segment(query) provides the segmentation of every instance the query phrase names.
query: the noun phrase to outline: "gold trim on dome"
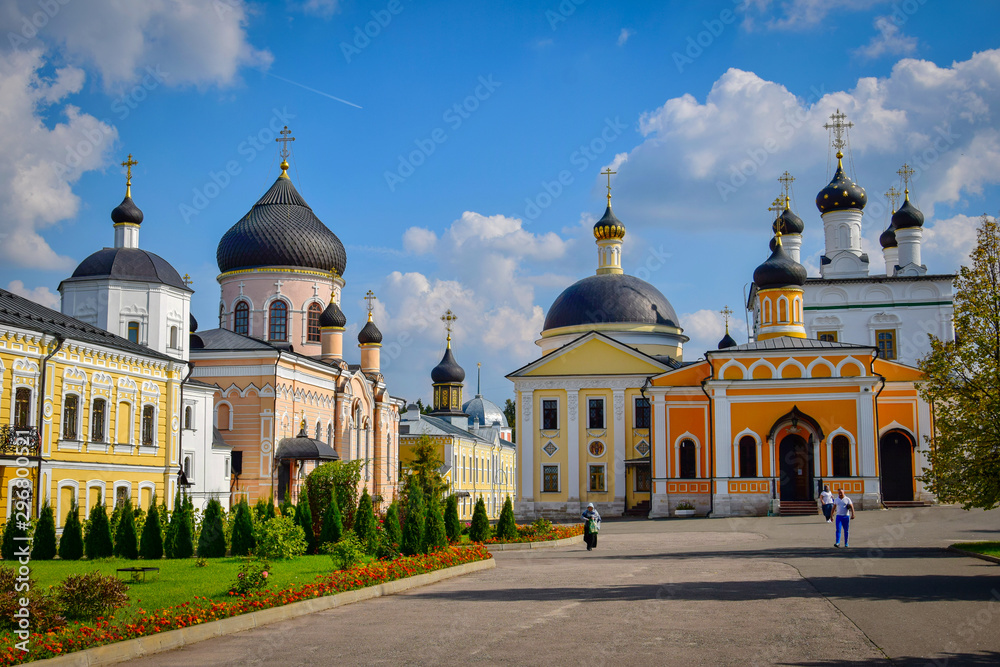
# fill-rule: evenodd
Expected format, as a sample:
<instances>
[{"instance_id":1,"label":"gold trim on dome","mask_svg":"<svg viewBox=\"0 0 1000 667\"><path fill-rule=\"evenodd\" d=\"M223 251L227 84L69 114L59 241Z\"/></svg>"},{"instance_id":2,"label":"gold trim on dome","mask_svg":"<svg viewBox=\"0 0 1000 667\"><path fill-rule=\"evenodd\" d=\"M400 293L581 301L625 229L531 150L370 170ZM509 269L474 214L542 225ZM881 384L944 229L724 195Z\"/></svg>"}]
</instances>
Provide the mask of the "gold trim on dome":
<instances>
[{"instance_id":1,"label":"gold trim on dome","mask_svg":"<svg viewBox=\"0 0 1000 667\"><path fill-rule=\"evenodd\" d=\"M330 272L313 269L301 269L293 267L282 268L272 267L253 267L255 268L238 269L222 273L217 276L217 281L231 276L248 273L291 273L318 276L331 279ZM333 278L333 282L344 282L340 276Z\"/></svg>"}]
</instances>

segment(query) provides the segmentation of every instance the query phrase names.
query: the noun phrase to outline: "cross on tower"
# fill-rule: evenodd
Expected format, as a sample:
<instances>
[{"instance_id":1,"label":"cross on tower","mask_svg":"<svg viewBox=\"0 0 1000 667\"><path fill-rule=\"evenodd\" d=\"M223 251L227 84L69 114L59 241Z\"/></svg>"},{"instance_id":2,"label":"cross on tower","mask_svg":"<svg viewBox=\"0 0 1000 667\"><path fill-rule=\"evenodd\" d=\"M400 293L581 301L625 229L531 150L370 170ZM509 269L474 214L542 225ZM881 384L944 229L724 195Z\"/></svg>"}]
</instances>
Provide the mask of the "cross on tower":
<instances>
[{"instance_id":1,"label":"cross on tower","mask_svg":"<svg viewBox=\"0 0 1000 667\"><path fill-rule=\"evenodd\" d=\"M282 135L281 139L276 137L275 141L283 144L279 155L285 160L290 155L287 144L291 141L295 141L295 137L288 137L291 133L286 124L281 132L278 133Z\"/></svg>"},{"instance_id":2,"label":"cross on tower","mask_svg":"<svg viewBox=\"0 0 1000 667\"><path fill-rule=\"evenodd\" d=\"M780 237L782 233L783 222L780 217L780 213L785 209L782 202L782 197L778 196L767 210L775 212L775 233L778 238L780 244Z\"/></svg>"},{"instance_id":3,"label":"cross on tower","mask_svg":"<svg viewBox=\"0 0 1000 667\"><path fill-rule=\"evenodd\" d=\"M190 276L190 275L186 273L183 277L182 280L183 281L185 285L189 286L193 284L193 280Z\"/></svg>"},{"instance_id":4,"label":"cross on tower","mask_svg":"<svg viewBox=\"0 0 1000 667\"><path fill-rule=\"evenodd\" d=\"M795 179L787 170L777 180L782 184L783 190L783 195L785 200L786 208L790 197L790 188L792 183Z\"/></svg>"},{"instance_id":5,"label":"cross on tower","mask_svg":"<svg viewBox=\"0 0 1000 667\"><path fill-rule=\"evenodd\" d=\"M728 334L729 319L733 312L732 310L728 308L728 304L719 312L723 315L725 323L726 331Z\"/></svg>"},{"instance_id":6,"label":"cross on tower","mask_svg":"<svg viewBox=\"0 0 1000 667\"><path fill-rule=\"evenodd\" d=\"M128 154L127 160L121 163L121 167L122 166L126 167L127 171L127 189L126 196L130 198L131 172L131 167L136 165L139 163L132 159L132 154Z\"/></svg>"},{"instance_id":7,"label":"cross on tower","mask_svg":"<svg viewBox=\"0 0 1000 667\"><path fill-rule=\"evenodd\" d=\"M281 294L281 288L284 282L284 281L279 280L274 283L276 287L276 294L280 296Z\"/></svg>"},{"instance_id":8,"label":"cross on tower","mask_svg":"<svg viewBox=\"0 0 1000 667\"><path fill-rule=\"evenodd\" d=\"M890 201L892 213L895 213L896 209L896 205L898 198L901 193L893 186L883 195Z\"/></svg>"},{"instance_id":9,"label":"cross on tower","mask_svg":"<svg viewBox=\"0 0 1000 667\"><path fill-rule=\"evenodd\" d=\"M916 172L908 164L904 163L901 168L897 172L897 174L900 175L904 185L904 194L908 194L908 186L911 176Z\"/></svg>"},{"instance_id":10,"label":"cross on tower","mask_svg":"<svg viewBox=\"0 0 1000 667\"><path fill-rule=\"evenodd\" d=\"M607 167L605 171L599 173L607 176L607 182L608 180L607 189L607 196L608 204L610 207L611 197L611 193L610 176L618 173L615 171L611 171L610 167Z\"/></svg>"},{"instance_id":11,"label":"cross on tower","mask_svg":"<svg viewBox=\"0 0 1000 667\"><path fill-rule=\"evenodd\" d=\"M449 308L441 318L441 320L445 323L447 334L447 339L449 348L450 347L451 335L453 324L453 322L457 320L457 317Z\"/></svg>"},{"instance_id":12,"label":"cross on tower","mask_svg":"<svg viewBox=\"0 0 1000 667\"><path fill-rule=\"evenodd\" d=\"M369 321L372 321L372 313L374 306L374 304L377 299L375 295L372 290L369 290L364 298L366 300L367 304Z\"/></svg>"},{"instance_id":13,"label":"cross on tower","mask_svg":"<svg viewBox=\"0 0 1000 667\"><path fill-rule=\"evenodd\" d=\"M847 130L854 126L853 122L845 122L847 116L838 109L830 116L832 123L823 124L825 129L832 130L833 136L832 146L838 150L838 153L842 153L842 149L846 146L844 135ZM843 156L838 154L838 158Z\"/></svg>"}]
</instances>

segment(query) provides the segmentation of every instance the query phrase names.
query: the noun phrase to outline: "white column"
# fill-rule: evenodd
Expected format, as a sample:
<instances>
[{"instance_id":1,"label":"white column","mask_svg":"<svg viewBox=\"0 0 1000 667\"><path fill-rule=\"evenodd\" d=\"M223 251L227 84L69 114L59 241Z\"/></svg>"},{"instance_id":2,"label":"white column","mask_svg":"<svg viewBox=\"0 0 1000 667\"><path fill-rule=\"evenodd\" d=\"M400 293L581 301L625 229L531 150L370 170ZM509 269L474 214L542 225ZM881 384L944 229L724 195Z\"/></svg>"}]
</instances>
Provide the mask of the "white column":
<instances>
[{"instance_id":1,"label":"white column","mask_svg":"<svg viewBox=\"0 0 1000 667\"><path fill-rule=\"evenodd\" d=\"M625 494L625 406L624 390L617 390L613 392L614 414L614 460L615 500L624 500Z\"/></svg>"},{"instance_id":2,"label":"white column","mask_svg":"<svg viewBox=\"0 0 1000 667\"><path fill-rule=\"evenodd\" d=\"M665 394L653 394L651 404L651 409L653 413L654 425L651 446L653 466L653 476L658 479L667 477L668 442L666 442L667 434Z\"/></svg>"},{"instance_id":3,"label":"white column","mask_svg":"<svg viewBox=\"0 0 1000 667\"><path fill-rule=\"evenodd\" d=\"M861 477L872 477L876 476L875 456L876 438L874 419L874 408L870 386L868 391L863 391L858 397L858 430L859 468Z\"/></svg>"},{"instance_id":4,"label":"white column","mask_svg":"<svg viewBox=\"0 0 1000 667\"><path fill-rule=\"evenodd\" d=\"M896 236L898 248L898 261L901 268L913 264L919 267L922 263L921 254L922 229L918 227L911 228L897 229Z\"/></svg>"},{"instance_id":5,"label":"white column","mask_svg":"<svg viewBox=\"0 0 1000 667\"><path fill-rule=\"evenodd\" d=\"M728 478L733 476L733 454L731 424L730 402L723 388L716 388L711 391L714 405L715 425L714 423L715 440L722 445L714 448L715 464L715 475L719 478ZM712 443L706 443L709 447Z\"/></svg>"},{"instance_id":6,"label":"white column","mask_svg":"<svg viewBox=\"0 0 1000 667\"><path fill-rule=\"evenodd\" d=\"M534 450L536 446L532 416L533 410L533 390L521 390L521 427L520 444L517 449L521 459L520 463L521 473L520 496L523 501L533 502L533 479L536 472L534 464Z\"/></svg>"},{"instance_id":7,"label":"white column","mask_svg":"<svg viewBox=\"0 0 1000 667\"><path fill-rule=\"evenodd\" d=\"M578 502L580 497L580 464L578 404L579 390L568 387L567 392L566 419L568 458L566 476L569 502Z\"/></svg>"}]
</instances>

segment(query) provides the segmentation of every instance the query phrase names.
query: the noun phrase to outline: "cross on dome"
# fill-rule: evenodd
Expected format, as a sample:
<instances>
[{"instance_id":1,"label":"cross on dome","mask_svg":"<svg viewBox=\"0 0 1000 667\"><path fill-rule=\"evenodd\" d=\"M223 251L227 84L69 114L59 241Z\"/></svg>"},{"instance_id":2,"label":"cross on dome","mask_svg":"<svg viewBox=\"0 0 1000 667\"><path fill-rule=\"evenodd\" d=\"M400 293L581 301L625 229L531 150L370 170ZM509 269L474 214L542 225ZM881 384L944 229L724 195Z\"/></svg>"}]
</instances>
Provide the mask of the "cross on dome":
<instances>
[{"instance_id":1,"label":"cross on dome","mask_svg":"<svg viewBox=\"0 0 1000 667\"><path fill-rule=\"evenodd\" d=\"M727 334L729 331L729 322L730 316L734 313L727 305L719 312L723 315Z\"/></svg>"},{"instance_id":2,"label":"cross on dome","mask_svg":"<svg viewBox=\"0 0 1000 667\"><path fill-rule=\"evenodd\" d=\"M289 166L287 162L287 157L289 157L290 153L288 149L288 142L295 141L295 137L288 137L291 133L287 125L278 133L283 136L274 140L283 144L278 156L283 158L280 166L282 170L281 176L287 178L287 170Z\"/></svg>"},{"instance_id":3,"label":"cross on dome","mask_svg":"<svg viewBox=\"0 0 1000 667\"><path fill-rule=\"evenodd\" d=\"M372 320L372 312L374 308L374 304L377 299L375 295L372 290L369 290L364 298L367 302L368 316L368 321L371 322Z\"/></svg>"},{"instance_id":4,"label":"cross on dome","mask_svg":"<svg viewBox=\"0 0 1000 667\"><path fill-rule=\"evenodd\" d=\"M835 113L830 116L832 123L824 124L824 128L832 131L833 138L831 143L832 147L837 149L837 155L838 159L843 157L843 148L847 145L844 136L848 129L854 126L854 122L845 122L847 117L845 113L840 112L839 107Z\"/></svg>"},{"instance_id":5,"label":"cross on dome","mask_svg":"<svg viewBox=\"0 0 1000 667\"><path fill-rule=\"evenodd\" d=\"M120 166L126 167L127 171L126 197L130 197L131 173L131 168L139 163L134 160L132 154L130 153L127 158L127 160L122 162Z\"/></svg>"},{"instance_id":6,"label":"cross on dome","mask_svg":"<svg viewBox=\"0 0 1000 667\"><path fill-rule=\"evenodd\" d=\"M618 173L615 171L611 171L610 167L607 167L605 171L599 173L607 176L608 183L607 186L607 196L608 204L610 207L611 199L611 183L610 176Z\"/></svg>"},{"instance_id":7,"label":"cross on dome","mask_svg":"<svg viewBox=\"0 0 1000 667\"><path fill-rule=\"evenodd\" d=\"M908 187L911 176L916 172L908 164L904 163L900 169L896 173L900 176L904 186L904 195L908 200Z\"/></svg>"},{"instance_id":8,"label":"cross on dome","mask_svg":"<svg viewBox=\"0 0 1000 667\"><path fill-rule=\"evenodd\" d=\"M790 190L792 182L796 179L786 170L777 180L781 183L783 190L783 195L785 202L785 207L787 210L790 197Z\"/></svg>"},{"instance_id":9,"label":"cross on dome","mask_svg":"<svg viewBox=\"0 0 1000 667\"><path fill-rule=\"evenodd\" d=\"M899 190L893 186L883 195L890 201L892 213L895 213L898 199L901 194Z\"/></svg>"},{"instance_id":10,"label":"cross on dome","mask_svg":"<svg viewBox=\"0 0 1000 667\"><path fill-rule=\"evenodd\" d=\"M445 323L447 334L447 338L448 348L450 348L451 336L453 322L457 320L457 317L449 308L441 318L441 320Z\"/></svg>"}]
</instances>

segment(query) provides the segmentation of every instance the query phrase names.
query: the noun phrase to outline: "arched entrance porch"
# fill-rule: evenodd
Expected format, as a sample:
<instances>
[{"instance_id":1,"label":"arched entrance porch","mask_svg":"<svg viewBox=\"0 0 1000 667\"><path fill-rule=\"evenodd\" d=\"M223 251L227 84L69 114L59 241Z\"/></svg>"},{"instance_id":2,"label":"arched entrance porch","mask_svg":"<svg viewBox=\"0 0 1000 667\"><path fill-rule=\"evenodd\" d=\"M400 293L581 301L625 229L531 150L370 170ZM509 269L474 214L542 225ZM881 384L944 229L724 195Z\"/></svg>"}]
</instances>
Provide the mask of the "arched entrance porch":
<instances>
[{"instance_id":1,"label":"arched entrance porch","mask_svg":"<svg viewBox=\"0 0 1000 667\"><path fill-rule=\"evenodd\" d=\"M879 454L880 458L882 497L883 501L914 501L914 482L913 459L914 442L909 435L900 430L890 430L881 436L879 443Z\"/></svg>"}]
</instances>

